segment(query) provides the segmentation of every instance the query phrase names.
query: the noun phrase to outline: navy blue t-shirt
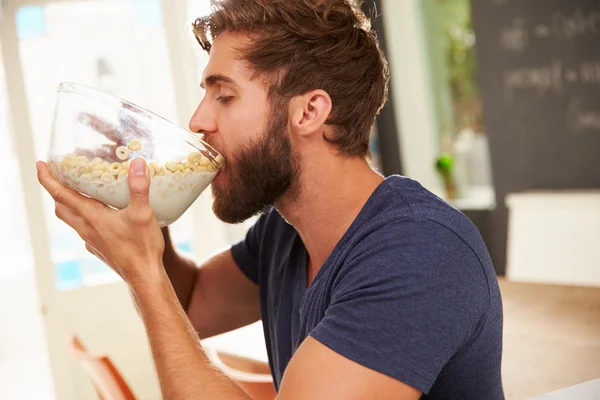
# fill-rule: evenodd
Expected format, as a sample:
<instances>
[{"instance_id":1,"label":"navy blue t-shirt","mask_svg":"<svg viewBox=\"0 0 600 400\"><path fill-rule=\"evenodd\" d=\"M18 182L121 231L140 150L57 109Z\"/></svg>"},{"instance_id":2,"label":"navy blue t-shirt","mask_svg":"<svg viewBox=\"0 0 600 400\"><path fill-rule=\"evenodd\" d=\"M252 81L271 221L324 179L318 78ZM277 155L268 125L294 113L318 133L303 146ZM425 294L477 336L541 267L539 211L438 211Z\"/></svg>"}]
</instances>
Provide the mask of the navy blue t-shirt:
<instances>
[{"instance_id":1,"label":"navy blue t-shirt","mask_svg":"<svg viewBox=\"0 0 600 400\"><path fill-rule=\"evenodd\" d=\"M289 361L303 340L309 335L341 355L366 367L399 380L424 392L422 399L496 400L504 398L501 379L502 327L502 306L498 284L487 249L474 225L462 214L412 180L393 175L379 185L317 274L310 286L306 287L307 251L297 231L273 209L259 218L244 240L232 247L232 254L240 269L260 287L260 306L271 370L278 389Z\"/></svg>"}]
</instances>

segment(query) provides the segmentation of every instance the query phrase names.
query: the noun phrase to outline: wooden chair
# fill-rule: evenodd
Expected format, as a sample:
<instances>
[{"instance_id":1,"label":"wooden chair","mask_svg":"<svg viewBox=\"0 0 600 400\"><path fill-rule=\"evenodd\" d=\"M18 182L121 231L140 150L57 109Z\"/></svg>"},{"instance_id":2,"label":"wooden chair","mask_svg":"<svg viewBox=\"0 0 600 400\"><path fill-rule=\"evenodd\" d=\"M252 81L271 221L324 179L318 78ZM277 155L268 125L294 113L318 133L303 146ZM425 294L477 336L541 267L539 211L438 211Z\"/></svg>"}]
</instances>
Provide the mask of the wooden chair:
<instances>
[{"instance_id":1,"label":"wooden chair","mask_svg":"<svg viewBox=\"0 0 600 400\"><path fill-rule=\"evenodd\" d=\"M274 400L276 397L276 393L268 364L258 361L222 352L212 348L205 348L205 351L210 361L226 375L244 389L253 400Z\"/></svg>"},{"instance_id":2,"label":"wooden chair","mask_svg":"<svg viewBox=\"0 0 600 400\"><path fill-rule=\"evenodd\" d=\"M136 400L136 399L130 388L117 369L107 356L103 355L93 355L88 352L77 336L72 336L68 342L68 349L75 358L80 361L91 380L101 400Z\"/></svg>"},{"instance_id":3,"label":"wooden chair","mask_svg":"<svg viewBox=\"0 0 600 400\"><path fill-rule=\"evenodd\" d=\"M253 400L273 400L277 397L268 364L250 359L233 355L210 348L205 348L206 353L210 361L226 375L244 389ZM117 369L106 355L93 355L88 352L77 336L72 336L69 340L68 347L73 356L81 362L99 395L101 400L136 400L131 390Z\"/></svg>"}]
</instances>

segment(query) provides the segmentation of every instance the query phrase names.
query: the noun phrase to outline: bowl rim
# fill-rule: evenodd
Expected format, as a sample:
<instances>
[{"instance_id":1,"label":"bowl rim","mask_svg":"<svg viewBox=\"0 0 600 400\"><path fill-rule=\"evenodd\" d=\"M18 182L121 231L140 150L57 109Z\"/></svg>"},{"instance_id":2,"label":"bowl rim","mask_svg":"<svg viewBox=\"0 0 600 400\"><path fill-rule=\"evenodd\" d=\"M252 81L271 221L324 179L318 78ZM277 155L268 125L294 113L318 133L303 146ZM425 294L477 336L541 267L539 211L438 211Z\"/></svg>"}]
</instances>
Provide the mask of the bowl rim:
<instances>
[{"instance_id":1,"label":"bowl rim","mask_svg":"<svg viewBox=\"0 0 600 400\"><path fill-rule=\"evenodd\" d=\"M164 121L174 128L187 139L193 141L190 144L197 148L200 152L204 153L202 147L208 150L209 157L216 165L219 170L223 167L225 161L223 156L213 147L192 133L186 130L169 120L155 113L121 97L106 92L88 85L79 83L66 81L62 82L58 85L57 92L72 93L92 98L100 101L120 107L125 104L150 116ZM220 161L217 156L221 156Z\"/></svg>"}]
</instances>

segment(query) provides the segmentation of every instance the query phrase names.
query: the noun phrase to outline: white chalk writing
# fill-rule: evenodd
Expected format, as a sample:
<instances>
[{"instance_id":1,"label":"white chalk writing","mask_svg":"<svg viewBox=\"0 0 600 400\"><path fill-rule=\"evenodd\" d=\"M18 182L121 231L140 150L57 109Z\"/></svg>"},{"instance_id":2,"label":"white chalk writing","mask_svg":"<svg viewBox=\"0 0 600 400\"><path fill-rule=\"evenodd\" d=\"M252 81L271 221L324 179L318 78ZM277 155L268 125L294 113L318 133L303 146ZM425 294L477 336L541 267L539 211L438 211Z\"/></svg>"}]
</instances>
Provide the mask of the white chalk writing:
<instances>
[{"instance_id":1,"label":"white chalk writing","mask_svg":"<svg viewBox=\"0 0 600 400\"><path fill-rule=\"evenodd\" d=\"M562 61L557 59L550 62L545 65L521 68L511 69L505 72L503 82L506 101L510 103L512 101L515 91L522 90L533 90L543 96L549 92L556 93L562 93L567 90L569 85L580 85L593 86L600 85L600 61L596 60L583 62L572 67L565 67Z\"/></svg>"},{"instance_id":2,"label":"white chalk writing","mask_svg":"<svg viewBox=\"0 0 600 400\"><path fill-rule=\"evenodd\" d=\"M580 79L582 83L593 84L600 84L600 61L596 62L586 62L581 64L580 69Z\"/></svg>"},{"instance_id":3,"label":"white chalk writing","mask_svg":"<svg viewBox=\"0 0 600 400\"><path fill-rule=\"evenodd\" d=\"M539 25L535 26L534 31L535 35L539 38L545 38L551 36L551 28L547 25L541 24L537 24Z\"/></svg>"},{"instance_id":4,"label":"white chalk writing","mask_svg":"<svg viewBox=\"0 0 600 400\"><path fill-rule=\"evenodd\" d=\"M546 23L539 22L530 27L523 17L515 18L507 25L500 29L500 43L503 48L509 51L520 53L532 44L532 40L556 39L569 41L584 37L600 37L600 0L599 1L596 9L584 11L580 6L571 12L556 11ZM497 0L496 4L505 4L511 0Z\"/></svg>"},{"instance_id":5,"label":"white chalk writing","mask_svg":"<svg viewBox=\"0 0 600 400\"><path fill-rule=\"evenodd\" d=\"M577 99L571 99L567 111L567 126L572 133L576 134L580 134L592 131L600 132L600 110L591 110L589 109L585 110L581 103L581 101Z\"/></svg>"},{"instance_id":6,"label":"white chalk writing","mask_svg":"<svg viewBox=\"0 0 600 400\"><path fill-rule=\"evenodd\" d=\"M504 85L505 97L508 102L512 101L515 90L522 90L533 89L542 95L549 91L562 92L563 88L562 69L562 62L559 60L555 60L549 64L541 66L515 69L507 71L504 76Z\"/></svg>"},{"instance_id":7,"label":"white chalk writing","mask_svg":"<svg viewBox=\"0 0 600 400\"><path fill-rule=\"evenodd\" d=\"M517 18L513 20L511 25L502 29L501 34L501 43L504 48L510 50L517 52L521 52L529 45L528 33L525 22L522 18Z\"/></svg>"},{"instance_id":8,"label":"white chalk writing","mask_svg":"<svg viewBox=\"0 0 600 400\"><path fill-rule=\"evenodd\" d=\"M571 40L581 36L589 35L596 36L600 36L600 2L598 3L599 10L594 10L586 13L581 8L577 8L573 13L569 15L558 12L555 13L552 20L552 32L555 37L567 40Z\"/></svg>"},{"instance_id":9,"label":"white chalk writing","mask_svg":"<svg viewBox=\"0 0 600 400\"><path fill-rule=\"evenodd\" d=\"M511 2L511 0L493 0L493 3L498 6L502 6ZM545 0L528 0L533 3L536 2L541 2ZM519 2L524 2L527 0L514 0L512 1Z\"/></svg>"}]
</instances>

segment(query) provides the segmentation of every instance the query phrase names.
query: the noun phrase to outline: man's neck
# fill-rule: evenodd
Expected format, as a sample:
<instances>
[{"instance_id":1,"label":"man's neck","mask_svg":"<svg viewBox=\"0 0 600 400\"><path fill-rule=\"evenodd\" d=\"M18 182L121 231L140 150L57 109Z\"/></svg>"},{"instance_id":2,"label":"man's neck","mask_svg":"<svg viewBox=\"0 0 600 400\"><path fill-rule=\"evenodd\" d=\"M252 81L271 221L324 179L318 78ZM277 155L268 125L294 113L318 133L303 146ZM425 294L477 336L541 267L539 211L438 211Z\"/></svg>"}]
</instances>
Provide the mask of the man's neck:
<instances>
[{"instance_id":1,"label":"man's neck","mask_svg":"<svg viewBox=\"0 0 600 400\"><path fill-rule=\"evenodd\" d=\"M373 192L384 179L371 168L365 160L357 158L346 158L336 157L333 161L303 165L297 186L275 204L278 211L298 232L307 250L309 257L308 279L307 284L309 284L339 241L355 219Z\"/></svg>"}]
</instances>

